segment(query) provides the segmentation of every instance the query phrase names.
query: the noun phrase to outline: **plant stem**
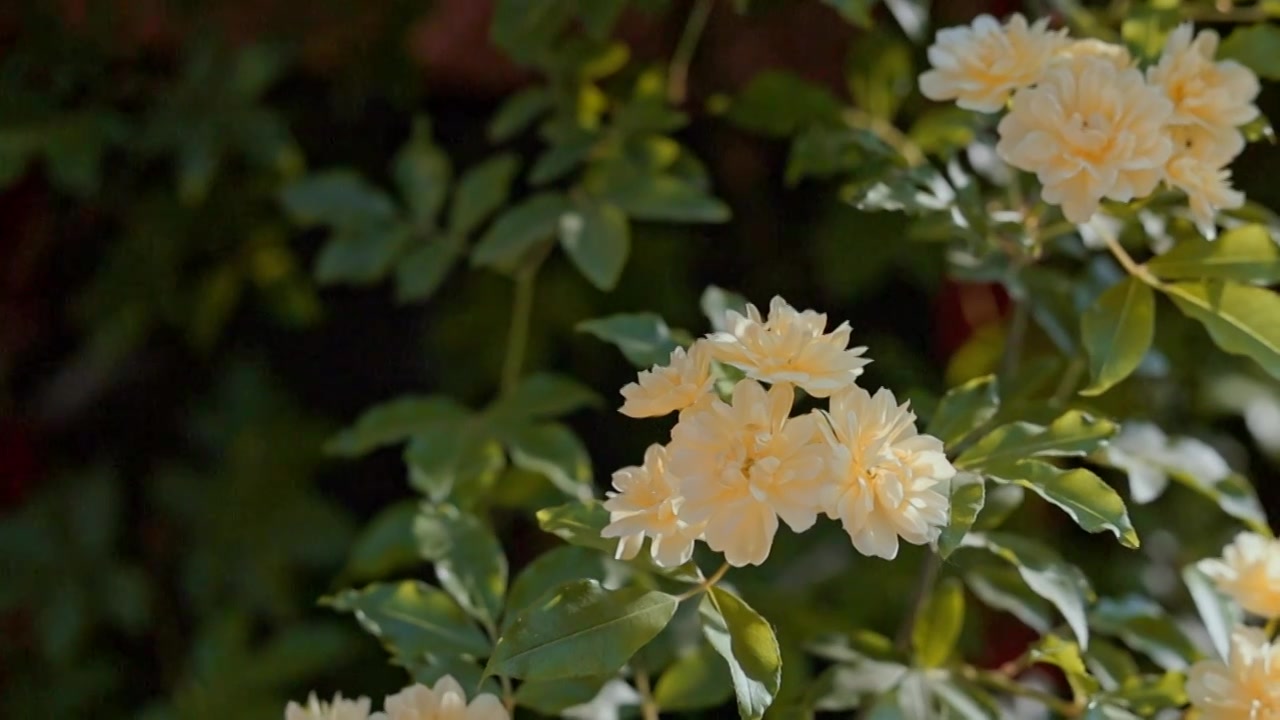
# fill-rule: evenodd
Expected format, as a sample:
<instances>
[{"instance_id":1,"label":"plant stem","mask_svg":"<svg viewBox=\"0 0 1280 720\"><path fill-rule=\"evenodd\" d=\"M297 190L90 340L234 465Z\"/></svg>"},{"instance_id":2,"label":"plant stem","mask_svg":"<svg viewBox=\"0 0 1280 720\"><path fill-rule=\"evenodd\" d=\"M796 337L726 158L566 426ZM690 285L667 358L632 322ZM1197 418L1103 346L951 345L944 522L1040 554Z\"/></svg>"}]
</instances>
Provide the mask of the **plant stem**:
<instances>
[{"instance_id":1,"label":"plant stem","mask_svg":"<svg viewBox=\"0 0 1280 720\"><path fill-rule=\"evenodd\" d=\"M533 306L535 278L545 253L542 253L515 273L511 320L507 342L507 350L501 377L501 389L503 393L510 392L519 381L527 346Z\"/></svg>"},{"instance_id":2,"label":"plant stem","mask_svg":"<svg viewBox=\"0 0 1280 720\"><path fill-rule=\"evenodd\" d=\"M692 60L711 13L713 0L696 0L687 18L685 27L674 52L669 66L667 82L667 97L669 102L675 105L681 105L686 100L688 85L688 77Z\"/></svg>"},{"instance_id":3,"label":"plant stem","mask_svg":"<svg viewBox=\"0 0 1280 720\"><path fill-rule=\"evenodd\" d=\"M1112 255L1127 272L1145 283L1154 287L1159 287L1159 281L1148 271L1146 267L1136 262L1121 245L1115 235L1108 230L1095 228L1103 239Z\"/></svg>"},{"instance_id":4,"label":"plant stem","mask_svg":"<svg viewBox=\"0 0 1280 720\"><path fill-rule=\"evenodd\" d=\"M1002 385L1006 388L1019 367L1022 351L1029 322L1029 307L1025 300L1013 298L1013 311L1002 357L999 374Z\"/></svg>"},{"instance_id":5,"label":"plant stem","mask_svg":"<svg viewBox=\"0 0 1280 720\"><path fill-rule=\"evenodd\" d=\"M711 576L689 590L676 597L677 601L680 602L705 592L720 581L728 571L730 565L726 562Z\"/></svg>"},{"instance_id":6,"label":"plant stem","mask_svg":"<svg viewBox=\"0 0 1280 720\"><path fill-rule=\"evenodd\" d=\"M1086 368L1086 363L1080 356L1074 356L1070 361L1053 396L1050 401L1051 406L1061 406L1066 403L1075 390Z\"/></svg>"},{"instance_id":7,"label":"plant stem","mask_svg":"<svg viewBox=\"0 0 1280 720\"><path fill-rule=\"evenodd\" d=\"M650 677L647 671L639 668L635 673L636 688L641 697L641 711L643 720L658 720L659 716L659 709L653 698Z\"/></svg>"},{"instance_id":8,"label":"plant stem","mask_svg":"<svg viewBox=\"0 0 1280 720\"><path fill-rule=\"evenodd\" d=\"M895 647L900 652L904 652L909 649L915 624L936 581L941 565L941 557L934 551L930 551L922 565L910 607L899 628L895 641Z\"/></svg>"}]
</instances>

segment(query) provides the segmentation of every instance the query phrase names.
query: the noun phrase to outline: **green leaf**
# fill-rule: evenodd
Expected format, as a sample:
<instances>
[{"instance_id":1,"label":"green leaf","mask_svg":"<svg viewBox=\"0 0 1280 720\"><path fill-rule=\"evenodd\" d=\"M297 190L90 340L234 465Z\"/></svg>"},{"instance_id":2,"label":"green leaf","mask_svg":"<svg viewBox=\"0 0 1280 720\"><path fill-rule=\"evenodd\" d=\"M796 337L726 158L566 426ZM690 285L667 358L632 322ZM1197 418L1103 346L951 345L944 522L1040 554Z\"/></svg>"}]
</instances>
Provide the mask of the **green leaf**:
<instances>
[{"instance_id":1,"label":"green leaf","mask_svg":"<svg viewBox=\"0 0 1280 720\"><path fill-rule=\"evenodd\" d=\"M341 284L366 285L375 283L385 278L410 241L410 232L406 225L390 224L359 226L339 229L325 243L315 261L314 273L317 281L323 284Z\"/></svg>"},{"instance_id":2,"label":"green leaf","mask_svg":"<svg viewBox=\"0 0 1280 720\"><path fill-rule=\"evenodd\" d=\"M579 131L557 139L556 143L541 153L533 163L528 180L534 186L542 186L559 180L578 168L588 159L600 139L596 132Z\"/></svg>"},{"instance_id":3,"label":"green leaf","mask_svg":"<svg viewBox=\"0 0 1280 720\"><path fill-rule=\"evenodd\" d=\"M1128 651L1102 638L1093 638L1088 651L1084 656L1085 663L1091 675L1095 677L1104 691L1116 690L1128 680L1138 675L1140 671L1136 660Z\"/></svg>"},{"instance_id":4,"label":"green leaf","mask_svg":"<svg viewBox=\"0 0 1280 720\"><path fill-rule=\"evenodd\" d=\"M332 170L307 176L286 186L282 191L281 198L286 210L294 220L305 225L328 225L339 228L349 228L392 224L397 218L395 204L386 194L350 170Z\"/></svg>"},{"instance_id":5,"label":"green leaf","mask_svg":"<svg viewBox=\"0 0 1280 720\"><path fill-rule=\"evenodd\" d=\"M945 559L959 546L965 535L971 528L986 503L985 480L981 476L961 471L950 482L950 519L947 525L942 531L938 541L938 554Z\"/></svg>"},{"instance_id":6,"label":"green leaf","mask_svg":"<svg viewBox=\"0 0 1280 720\"><path fill-rule=\"evenodd\" d=\"M775 699L781 684L781 650L771 625L742 600L721 587L710 587L699 607L702 619L704 635L715 650L728 664L740 714L744 720L759 720Z\"/></svg>"},{"instance_id":7,"label":"green leaf","mask_svg":"<svg viewBox=\"0 0 1280 720\"><path fill-rule=\"evenodd\" d=\"M989 476L1000 481L1013 483L1031 490L1064 511L1082 528L1091 533L1110 531L1127 547L1137 548L1140 543L1123 501L1115 490L1091 471L1083 468L1062 469L1037 459L988 465L985 471Z\"/></svg>"},{"instance_id":8,"label":"green leaf","mask_svg":"<svg viewBox=\"0 0 1280 720\"><path fill-rule=\"evenodd\" d=\"M1081 654L1081 647L1074 642L1065 640L1055 635L1051 634L1045 636L1028 651L1028 660L1033 663L1046 663L1060 668L1064 673L1076 697L1088 697L1100 690L1097 681L1089 673Z\"/></svg>"},{"instance_id":9,"label":"green leaf","mask_svg":"<svg viewBox=\"0 0 1280 720\"><path fill-rule=\"evenodd\" d=\"M387 507L372 519L357 538L350 551L342 576L346 582L364 582L385 577L395 572L418 565L421 561L417 553L413 532L413 522L418 510L415 502L403 501Z\"/></svg>"},{"instance_id":10,"label":"green leaf","mask_svg":"<svg viewBox=\"0 0 1280 720\"><path fill-rule=\"evenodd\" d=\"M997 529L1017 510L1021 507L1025 499L1025 491L1018 485L996 485L986 489L986 496L984 505L973 525L973 530L984 531Z\"/></svg>"},{"instance_id":11,"label":"green leaf","mask_svg":"<svg viewBox=\"0 0 1280 720\"><path fill-rule=\"evenodd\" d=\"M665 670L658 680L653 693L655 703L661 712L687 712L712 708L722 705L734 695L732 679L725 663L712 648L706 645L699 645L694 651L686 654Z\"/></svg>"},{"instance_id":12,"label":"green leaf","mask_svg":"<svg viewBox=\"0 0 1280 720\"><path fill-rule=\"evenodd\" d=\"M497 400L489 410L495 418L504 422L521 423L530 420L552 419L566 415L583 408L597 408L603 403L594 391L570 377L548 373L536 373L524 377L515 388Z\"/></svg>"},{"instance_id":13,"label":"green leaf","mask_svg":"<svg viewBox=\"0 0 1280 720\"><path fill-rule=\"evenodd\" d=\"M405 664L413 681L433 687L444 675L452 676L466 691L469 696L481 693L499 695L501 690L497 681L492 678L483 679L483 670L476 661L455 655L446 655L430 654L416 661Z\"/></svg>"},{"instance_id":14,"label":"green leaf","mask_svg":"<svg viewBox=\"0 0 1280 720\"><path fill-rule=\"evenodd\" d=\"M1270 80L1280 80L1280 58L1275 49L1280 46L1280 29L1274 25L1259 22L1251 25L1239 27L1224 40L1217 55L1220 59L1237 61L1248 67L1261 77Z\"/></svg>"},{"instance_id":15,"label":"green leaf","mask_svg":"<svg viewBox=\"0 0 1280 720\"><path fill-rule=\"evenodd\" d=\"M468 170L459 180L452 201L449 218L450 233L459 237L465 237L481 226L489 216L506 202L511 184L519 169L519 158L510 153L502 153L489 158Z\"/></svg>"},{"instance_id":16,"label":"green leaf","mask_svg":"<svg viewBox=\"0 0 1280 720\"><path fill-rule=\"evenodd\" d=\"M971 534L965 537L962 547L982 548L1012 564L1027 585L1037 594L1052 603L1062 614L1076 636L1082 648L1087 648L1089 633L1085 611L1085 605L1093 599L1093 592L1086 577L1078 568L1065 562L1054 550L1029 538L1003 533Z\"/></svg>"},{"instance_id":17,"label":"green leaf","mask_svg":"<svg viewBox=\"0 0 1280 720\"><path fill-rule=\"evenodd\" d=\"M587 500L582 502L574 502L538 511L536 515L539 526L543 531L553 534L573 545L605 552L611 556L616 548L618 541L601 537L600 532L610 521L610 514L597 500Z\"/></svg>"},{"instance_id":18,"label":"green leaf","mask_svg":"<svg viewBox=\"0 0 1280 720\"><path fill-rule=\"evenodd\" d=\"M1170 473L1174 480L1215 502L1224 513L1241 521L1245 525L1256 532L1269 533L1269 524L1254 487L1248 479L1238 474L1232 474L1215 481L1191 473L1174 471Z\"/></svg>"},{"instance_id":19,"label":"green leaf","mask_svg":"<svg viewBox=\"0 0 1280 720\"><path fill-rule=\"evenodd\" d=\"M1230 657L1231 635L1234 630L1244 619L1240 606L1218 589L1217 584L1195 565L1189 565L1182 570L1182 577L1187 587L1199 615L1220 657L1225 659Z\"/></svg>"},{"instance_id":20,"label":"green leaf","mask_svg":"<svg viewBox=\"0 0 1280 720\"><path fill-rule=\"evenodd\" d=\"M972 144L982 123L981 117L974 113L954 106L932 108L918 116L911 126L908 135L909 139L926 153L948 158Z\"/></svg>"},{"instance_id":21,"label":"green leaf","mask_svg":"<svg viewBox=\"0 0 1280 720\"><path fill-rule=\"evenodd\" d=\"M543 241L549 241L558 234L563 215L570 210L567 199L561 193L542 193L533 196L521 203L502 212L473 249L471 260L474 265L491 267L505 271L512 271L528 251Z\"/></svg>"},{"instance_id":22,"label":"green leaf","mask_svg":"<svg viewBox=\"0 0 1280 720\"><path fill-rule=\"evenodd\" d=\"M614 673L640 648L658 634L674 615L679 601L673 596L632 586L609 592L593 579L567 583L518 615L499 641L486 668L486 674L498 673L528 680L543 680L597 676Z\"/></svg>"},{"instance_id":23,"label":"green leaf","mask_svg":"<svg viewBox=\"0 0 1280 720\"><path fill-rule=\"evenodd\" d=\"M570 429L557 423L546 422L511 429L504 434L504 439L511 454L513 465L546 476L559 490L572 497L585 498L590 496L592 479L590 458L584 445Z\"/></svg>"},{"instance_id":24,"label":"green leaf","mask_svg":"<svg viewBox=\"0 0 1280 720\"><path fill-rule=\"evenodd\" d=\"M1018 570L1007 565L988 564L973 569L965 574L964 579L970 589L985 605L1011 614L1024 624L1042 634L1047 633L1053 625L1052 610L1049 603L1031 589L1022 578Z\"/></svg>"},{"instance_id":25,"label":"green leaf","mask_svg":"<svg viewBox=\"0 0 1280 720\"><path fill-rule=\"evenodd\" d=\"M1000 404L998 382L994 374L976 378L949 390L940 402L927 427L927 433L938 438L948 445L954 444L985 423L996 413Z\"/></svg>"},{"instance_id":26,"label":"green leaf","mask_svg":"<svg viewBox=\"0 0 1280 720\"><path fill-rule=\"evenodd\" d=\"M1113 693L1113 697L1121 702L1139 717L1158 717L1162 711L1180 709L1189 701L1185 690L1186 678L1183 673L1174 671L1158 675L1150 675L1131 678L1120 691Z\"/></svg>"},{"instance_id":27,"label":"green leaf","mask_svg":"<svg viewBox=\"0 0 1280 720\"><path fill-rule=\"evenodd\" d=\"M460 417L455 422L440 426L429 433L422 433L411 439L403 454L403 460L408 470L412 487L436 502L441 502L461 487L471 485L489 486L506 466L506 459L500 444L477 418Z\"/></svg>"},{"instance_id":28,"label":"green leaf","mask_svg":"<svg viewBox=\"0 0 1280 720\"><path fill-rule=\"evenodd\" d=\"M563 710L590 702L612 676L600 676L596 677L524 681L515 692L515 699L517 706L528 708L541 715L550 716L559 716Z\"/></svg>"},{"instance_id":29,"label":"green leaf","mask_svg":"<svg viewBox=\"0 0 1280 720\"><path fill-rule=\"evenodd\" d=\"M624 313L580 322L576 327L577 331L591 334L601 340L617 346L631 363L639 368L647 369L655 365L665 365L669 362L671 352L679 346L672 336L670 329L661 317L652 313Z\"/></svg>"},{"instance_id":30,"label":"green leaf","mask_svg":"<svg viewBox=\"0 0 1280 720\"><path fill-rule=\"evenodd\" d=\"M353 613L364 629L381 640L397 661L403 665L432 653L449 653L483 657L489 653L489 641L447 594L431 585L414 580L391 584L373 584L359 590L349 589L321 599L321 604L339 611Z\"/></svg>"},{"instance_id":31,"label":"green leaf","mask_svg":"<svg viewBox=\"0 0 1280 720\"><path fill-rule=\"evenodd\" d=\"M912 630L912 643L918 667L935 668L945 665L953 653L964 623L965 603L962 583L954 578L948 578L936 586L917 615Z\"/></svg>"},{"instance_id":32,"label":"green leaf","mask_svg":"<svg viewBox=\"0 0 1280 720\"><path fill-rule=\"evenodd\" d=\"M423 116L414 120L410 139L397 153L393 160L392 172L407 209L410 221L416 229L426 229L434 225L447 195L452 170L449 158L432 142L430 124Z\"/></svg>"},{"instance_id":33,"label":"green leaf","mask_svg":"<svg viewBox=\"0 0 1280 720\"><path fill-rule=\"evenodd\" d=\"M855 662L836 664L824 671L818 678L808 693L815 709L826 712L841 712L860 708L870 699L890 692L898 686L908 671L908 667L896 662L888 662L859 657Z\"/></svg>"},{"instance_id":34,"label":"green leaf","mask_svg":"<svg viewBox=\"0 0 1280 720\"><path fill-rule=\"evenodd\" d=\"M470 412L450 398L442 396L405 396L375 406L364 412L354 425L341 431L327 442L324 449L327 454L345 457L358 457L381 447L402 442L415 435L431 433L441 427L456 423L466 418Z\"/></svg>"},{"instance_id":35,"label":"green leaf","mask_svg":"<svg viewBox=\"0 0 1280 720\"><path fill-rule=\"evenodd\" d=\"M1280 297L1270 290L1230 282L1206 281L1165 284L1160 288L1185 315L1199 322L1205 327L1213 341L1226 352L1249 357L1275 378L1280 378Z\"/></svg>"},{"instance_id":36,"label":"green leaf","mask_svg":"<svg viewBox=\"0 0 1280 720\"><path fill-rule=\"evenodd\" d=\"M426 300L438 290L459 258L461 251L460 242L454 238L438 238L428 241L405 255L396 262L395 277L396 301L402 304Z\"/></svg>"},{"instance_id":37,"label":"green leaf","mask_svg":"<svg viewBox=\"0 0 1280 720\"><path fill-rule=\"evenodd\" d=\"M596 550L571 545L558 547L540 555L527 565L516 577L507 596L507 607L502 624L503 632L520 612L526 609L553 589L571 581L585 579L603 581L607 573L607 556Z\"/></svg>"},{"instance_id":38,"label":"green leaf","mask_svg":"<svg viewBox=\"0 0 1280 720\"><path fill-rule=\"evenodd\" d=\"M872 10L879 4L881 0L823 0L824 3L834 8L844 19L853 24L864 29L870 29L873 23Z\"/></svg>"},{"instance_id":39,"label":"green leaf","mask_svg":"<svg viewBox=\"0 0 1280 720\"><path fill-rule=\"evenodd\" d=\"M791 137L813 124L835 124L839 122L842 109L841 103L827 88L817 85L788 72L767 70L754 75L747 85L732 101L726 114L726 120L750 132L781 138Z\"/></svg>"},{"instance_id":40,"label":"green leaf","mask_svg":"<svg viewBox=\"0 0 1280 720\"><path fill-rule=\"evenodd\" d=\"M1227 231L1211 242L1198 236L1180 239L1174 247L1166 253L1148 261L1147 268L1161 279L1182 280L1204 278L1215 278L1246 283L1280 283L1280 249L1267 227L1260 225L1248 225Z\"/></svg>"},{"instance_id":41,"label":"green leaf","mask_svg":"<svg viewBox=\"0 0 1280 720\"><path fill-rule=\"evenodd\" d=\"M619 17L627 4L627 0L590 0L578 4L578 13L584 29L589 36L597 40L605 40L610 36Z\"/></svg>"},{"instance_id":42,"label":"green leaf","mask_svg":"<svg viewBox=\"0 0 1280 720\"><path fill-rule=\"evenodd\" d=\"M533 86L520 91L507 98L498 109L492 118L488 127L488 136L492 143L501 143L514 137L530 126L537 118L550 111L553 106L553 98L548 89L540 86Z\"/></svg>"},{"instance_id":43,"label":"green leaf","mask_svg":"<svg viewBox=\"0 0 1280 720\"><path fill-rule=\"evenodd\" d=\"M1166 670L1183 670L1201 657L1199 653L1174 620L1170 617L1155 603L1140 596L1129 596L1121 599L1102 598L1089 614L1090 624L1098 632L1118 638L1131 648L1146 655L1157 665Z\"/></svg>"},{"instance_id":44,"label":"green leaf","mask_svg":"<svg viewBox=\"0 0 1280 720\"><path fill-rule=\"evenodd\" d=\"M508 576L508 564L500 543L490 528L472 514L462 512L450 505L433 506L424 503L414 523L413 530L419 553L424 559L434 563L436 575L442 585L467 612L487 626L495 626L501 614Z\"/></svg>"},{"instance_id":45,"label":"green leaf","mask_svg":"<svg viewBox=\"0 0 1280 720\"><path fill-rule=\"evenodd\" d=\"M1081 331L1083 343L1089 357L1092 384L1080 393L1087 396L1099 395L1126 378L1138 367L1153 341L1155 326L1155 304L1154 293L1146 283L1135 277L1130 276L1102 294L1100 298L1083 313L1081 320Z\"/></svg>"},{"instance_id":46,"label":"green leaf","mask_svg":"<svg viewBox=\"0 0 1280 720\"><path fill-rule=\"evenodd\" d=\"M724 203L708 194L704 189L684 178L635 167L625 161L594 163L584 179L584 185L591 194L601 201L617 206L630 218L643 221L685 223L722 223L730 218L730 210Z\"/></svg>"},{"instance_id":47,"label":"green leaf","mask_svg":"<svg viewBox=\"0 0 1280 720\"><path fill-rule=\"evenodd\" d=\"M560 243L574 265L597 289L608 291L616 286L630 252L630 228L625 214L615 205L586 199L576 204L576 212L571 212L560 225Z\"/></svg>"},{"instance_id":48,"label":"green leaf","mask_svg":"<svg viewBox=\"0 0 1280 720\"><path fill-rule=\"evenodd\" d=\"M915 90L917 74L914 67L911 46L893 33L873 33L862 36L852 51L849 63L849 86L855 106L865 111L874 119L890 123L897 114L902 102Z\"/></svg>"},{"instance_id":49,"label":"green leaf","mask_svg":"<svg viewBox=\"0 0 1280 720\"><path fill-rule=\"evenodd\" d=\"M1099 419L1073 409L1063 414L1047 427L1019 421L998 427L958 457L955 463L959 469L981 469L989 465L1018 461L1033 456L1080 456L1091 452L1116 433L1118 427L1109 420Z\"/></svg>"}]
</instances>

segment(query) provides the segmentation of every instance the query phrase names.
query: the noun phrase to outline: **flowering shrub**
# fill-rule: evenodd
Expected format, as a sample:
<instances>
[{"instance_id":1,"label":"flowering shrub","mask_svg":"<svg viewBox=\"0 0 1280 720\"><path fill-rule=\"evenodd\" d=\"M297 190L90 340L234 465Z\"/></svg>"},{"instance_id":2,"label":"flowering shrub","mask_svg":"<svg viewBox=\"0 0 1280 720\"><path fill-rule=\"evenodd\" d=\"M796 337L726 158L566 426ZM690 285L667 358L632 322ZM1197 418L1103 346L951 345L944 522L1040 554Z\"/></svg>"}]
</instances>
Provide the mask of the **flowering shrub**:
<instances>
[{"instance_id":1,"label":"flowering shrub","mask_svg":"<svg viewBox=\"0 0 1280 720\"><path fill-rule=\"evenodd\" d=\"M485 123L450 96L405 99L398 81L368 96L339 83L310 107L323 46L195 40L170 77L141 51L131 83L108 82L63 56L71 42L20 44L0 82L30 117L0 117L0 178L91 209L74 217L108 243L76 305L88 338L41 391L14 395L30 417L78 418L102 432L162 437L163 453L113 451L0 517L1 623L0 716L73 716L111 705L148 720L279 717L289 720L504 720L529 716L808 718L836 712L867 718L1280 718L1280 547L1267 516L1280 456L1280 218L1280 197L1265 177L1280 53L1276 4L1178 1L997 3L948 3L830 0L789 3L638 0L439 2L440 11L482 28L484 45L427 23L410 33L432 69L462 88L488 77L501 100ZM835 84L753 66L742 82L700 76L700 56L782 33L787 12L802 18L805 41L832 30L851 58ZM140 393L143 429L89 412L109 381L157 382L146 362L123 374L121 358L155 357L182 392ZM403 49L406 21L387 3L324 39L383 24L400 34L353 47ZM386 112L402 122L338 133L343 116ZM67 77L41 103L42 68L64 63ZM69 213L42 219L71 234ZM161 691L124 673L137 664ZM208 7L190 25L223 16Z\"/></svg>"}]
</instances>

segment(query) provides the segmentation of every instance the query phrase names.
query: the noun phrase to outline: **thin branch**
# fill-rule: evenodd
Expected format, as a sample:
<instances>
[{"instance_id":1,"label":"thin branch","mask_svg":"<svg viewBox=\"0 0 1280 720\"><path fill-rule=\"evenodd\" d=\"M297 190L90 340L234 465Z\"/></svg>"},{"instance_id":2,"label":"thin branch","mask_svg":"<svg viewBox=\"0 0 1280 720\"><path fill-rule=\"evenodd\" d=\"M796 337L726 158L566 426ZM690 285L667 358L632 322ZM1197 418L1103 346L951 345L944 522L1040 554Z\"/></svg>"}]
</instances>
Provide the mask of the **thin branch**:
<instances>
[{"instance_id":1,"label":"thin branch","mask_svg":"<svg viewBox=\"0 0 1280 720\"><path fill-rule=\"evenodd\" d=\"M689 71L691 64L712 9L713 0L696 0L687 18L685 27L670 62L667 80L667 100L674 105L682 105L687 97Z\"/></svg>"},{"instance_id":2,"label":"thin branch","mask_svg":"<svg viewBox=\"0 0 1280 720\"><path fill-rule=\"evenodd\" d=\"M650 677L647 671L639 668L635 673L636 688L641 698L641 712L643 720L659 720L659 709L653 697Z\"/></svg>"},{"instance_id":3,"label":"thin branch","mask_svg":"<svg viewBox=\"0 0 1280 720\"><path fill-rule=\"evenodd\" d=\"M677 602L681 602L700 594L708 590L715 585L722 579L729 569L730 565L726 562L711 576L702 582L680 595L676 596Z\"/></svg>"}]
</instances>

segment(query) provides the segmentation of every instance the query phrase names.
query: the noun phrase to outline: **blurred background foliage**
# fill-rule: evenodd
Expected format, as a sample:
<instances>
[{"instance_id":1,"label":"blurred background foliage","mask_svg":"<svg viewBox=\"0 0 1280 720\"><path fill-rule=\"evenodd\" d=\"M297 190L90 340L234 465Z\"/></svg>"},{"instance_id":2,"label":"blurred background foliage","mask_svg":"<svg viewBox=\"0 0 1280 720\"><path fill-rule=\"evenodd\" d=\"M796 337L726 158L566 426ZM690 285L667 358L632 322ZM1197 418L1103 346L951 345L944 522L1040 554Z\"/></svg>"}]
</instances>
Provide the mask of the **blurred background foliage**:
<instances>
[{"instance_id":1,"label":"blurred background foliage","mask_svg":"<svg viewBox=\"0 0 1280 720\"><path fill-rule=\"evenodd\" d=\"M934 28L1021 9L1116 33L1140 53L1182 18L1229 27L1277 14L1277 3L1116 2L1112 3L884 0L575 0L317 0L19 0L0 8L0 705L3 717L268 718L311 687L374 694L401 685L376 642L314 600L345 583L382 577L416 560L397 549L423 478L408 478L398 453L382 449L352 463L323 455L324 440L367 407L404 393L442 393L473 409L493 399L501 380L514 284L506 276L533 233L566 206L579 209L600 253L568 246L546 257L534 289L526 368L569 375L604 398L585 397L565 419L570 472L603 486L613 468L636 462L662 428L628 421L611 410L632 366L579 324L610 313L650 311L692 334L707 330L698 302L711 284L764 304L774 294L852 322L859 343L871 346L869 385L892 385L926 412L949 385L991 371L1001 351L1008 297L990 268L947 280L946 243L908 240L908 218L847 203L847 186L876 161L875 148L850 146L829 131L850 123L898 151L951 159L989 128L972 115L926 103L914 88ZM1249 475L1271 514L1279 510L1280 388L1245 360L1207 352L1201 329L1167 312L1148 363L1098 404L1120 418L1137 406L1171 432L1204 438ZM734 574L744 594L781 629L790 673L807 663L786 639L895 623L917 563L855 559L841 531L827 523L804 538L782 534L769 567ZM1111 596L1136 590L1185 607L1175 568L1217 550L1234 525L1179 487L1155 505L1132 507L1145 547L1135 555L1079 531L1041 502L1013 521L1052 539ZM1035 267L1029 365L1041 354L1048 377L1063 371L1054 343L1071 343L1079 312L1116 274L1081 253ZM487 500L515 569L555 543L530 518L558 495L544 478L500 460L471 475L505 474L502 494ZM1253 144L1234 168L1238 183L1261 208L1280 208L1280 187L1266 177L1280 153L1268 142ZM997 664L1023 650L1016 620L993 612L965 633L972 654ZM1280 79L1280 46L1265 28L1233 50ZM767 586L796 588L813 611L789 613L794 596L752 592ZM1280 117L1280 94L1270 81L1260 101L1265 116ZM846 578L874 568L875 592Z\"/></svg>"}]
</instances>

